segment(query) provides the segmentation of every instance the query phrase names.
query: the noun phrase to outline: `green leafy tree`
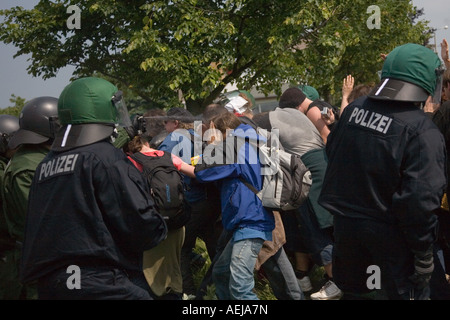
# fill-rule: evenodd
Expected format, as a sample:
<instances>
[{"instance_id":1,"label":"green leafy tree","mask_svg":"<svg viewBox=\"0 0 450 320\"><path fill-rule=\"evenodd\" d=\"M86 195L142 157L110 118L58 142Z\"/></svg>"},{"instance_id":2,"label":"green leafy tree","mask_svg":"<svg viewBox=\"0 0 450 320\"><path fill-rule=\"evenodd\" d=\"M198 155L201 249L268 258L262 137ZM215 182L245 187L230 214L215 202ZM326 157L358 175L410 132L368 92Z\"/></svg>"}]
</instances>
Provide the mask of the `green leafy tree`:
<instances>
[{"instance_id":1,"label":"green leafy tree","mask_svg":"<svg viewBox=\"0 0 450 320\"><path fill-rule=\"evenodd\" d=\"M30 11L19 7L0 11L4 19L0 26L0 41L15 44L19 49L16 55L31 54L31 60L28 70L33 76L54 77L60 68L69 65L76 66L75 77L97 74L114 81L119 87L151 105L180 106L183 101L194 114L201 112L204 106L212 102L229 83L236 83L239 88L247 90L253 87L264 93L275 92L279 94L283 83L308 83L319 88L322 94L334 94L344 74L351 72L361 81L373 80L380 65L379 54L387 51L404 42L423 42L427 23L415 23L411 17L418 13L408 0L375 1L371 0L187 0L157 1L129 0L41 1ZM381 29L369 30L366 24L368 18L367 7L374 4L381 8ZM81 12L80 29L70 29L67 24L70 14L66 9L71 5L77 5Z\"/></svg>"},{"instance_id":2,"label":"green leafy tree","mask_svg":"<svg viewBox=\"0 0 450 320\"><path fill-rule=\"evenodd\" d=\"M309 50L302 51L298 61L299 65L306 65L308 70L304 77L300 79L317 88L322 96L334 102L337 98L341 98L342 81L349 73L355 77L356 83L374 84L379 82L379 75L383 62L380 54L386 54L399 45L410 42L427 45L432 30L427 25L428 21L417 21L423 12L412 5L410 1L376 1L354 0L346 10L334 13L326 25L317 36L312 38L308 45ZM380 10L379 28L369 29L367 24L371 17L371 13L367 13L368 4L377 4Z\"/></svg>"},{"instance_id":3,"label":"green leafy tree","mask_svg":"<svg viewBox=\"0 0 450 320\"><path fill-rule=\"evenodd\" d=\"M26 103L25 99L15 95L16 94L12 94L9 100L13 105L6 108L4 108L0 109L0 114L4 114L11 115L18 117L20 116L21 111Z\"/></svg>"}]
</instances>

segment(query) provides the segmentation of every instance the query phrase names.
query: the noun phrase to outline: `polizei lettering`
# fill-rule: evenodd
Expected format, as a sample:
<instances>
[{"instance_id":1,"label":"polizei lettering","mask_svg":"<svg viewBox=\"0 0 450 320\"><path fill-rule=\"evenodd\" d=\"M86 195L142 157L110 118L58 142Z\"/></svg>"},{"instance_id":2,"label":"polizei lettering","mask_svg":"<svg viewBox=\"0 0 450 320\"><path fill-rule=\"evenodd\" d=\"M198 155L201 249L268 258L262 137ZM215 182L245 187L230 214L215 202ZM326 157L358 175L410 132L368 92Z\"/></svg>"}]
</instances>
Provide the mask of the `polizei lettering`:
<instances>
[{"instance_id":1,"label":"polizei lettering","mask_svg":"<svg viewBox=\"0 0 450 320\"><path fill-rule=\"evenodd\" d=\"M63 155L55 158L46 162L42 163L39 175L39 181L47 179L59 174L65 174L73 172L79 155L77 154L70 154L68 155Z\"/></svg>"},{"instance_id":2,"label":"polizei lettering","mask_svg":"<svg viewBox=\"0 0 450 320\"><path fill-rule=\"evenodd\" d=\"M349 119L349 122L364 127L377 131L381 133L386 134L391 124L393 119L389 117L369 110L361 109L355 107Z\"/></svg>"}]
</instances>

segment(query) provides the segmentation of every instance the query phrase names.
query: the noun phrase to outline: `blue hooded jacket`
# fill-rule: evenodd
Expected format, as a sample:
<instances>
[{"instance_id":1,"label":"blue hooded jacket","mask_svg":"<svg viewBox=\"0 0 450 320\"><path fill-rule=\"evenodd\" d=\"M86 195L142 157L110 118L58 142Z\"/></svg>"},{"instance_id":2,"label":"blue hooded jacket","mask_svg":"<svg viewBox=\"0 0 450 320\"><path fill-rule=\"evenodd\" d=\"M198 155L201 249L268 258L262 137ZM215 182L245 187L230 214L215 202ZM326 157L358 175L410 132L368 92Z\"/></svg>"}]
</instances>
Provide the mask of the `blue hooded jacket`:
<instances>
[{"instance_id":1,"label":"blue hooded jacket","mask_svg":"<svg viewBox=\"0 0 450 320\"><path fill-rule=\"evenodd\" d=\"M222 144L218 145L209 145L205 149L200 163L196 165L195 174L198 181L203 182L207 182L216 181L220 189L223 225L226 230L235 231L240 228L248 228L264 232L271 232L275 226L274 218L272 212L264 208L260 199L244 183L242 179L254 186L258 190L262 189L263 178L261 174L261 166L256 148L248 142L256 143L259 140L263 140L250 125L241 124L228 136Z\"/></svg>"}]
</instances>

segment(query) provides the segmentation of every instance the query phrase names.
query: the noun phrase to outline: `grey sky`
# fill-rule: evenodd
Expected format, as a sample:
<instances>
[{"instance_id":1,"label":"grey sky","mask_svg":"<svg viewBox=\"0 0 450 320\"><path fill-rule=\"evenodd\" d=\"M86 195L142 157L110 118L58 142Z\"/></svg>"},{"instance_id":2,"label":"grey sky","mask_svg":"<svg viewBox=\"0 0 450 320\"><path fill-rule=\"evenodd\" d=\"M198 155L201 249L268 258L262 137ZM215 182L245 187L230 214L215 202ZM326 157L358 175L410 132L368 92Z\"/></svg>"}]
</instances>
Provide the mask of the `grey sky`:
<instances>
[{"instance_id":1,"label":"grey sky","mask_svg":"<svg viewBox=\"0 0 450 320\"><path fill-rule=\"evenodd\" d=\"M1 76L0 89L0 108L5 108L12 105L9 101L12 93L28 100L38 96L48 95L58 97L63 88L67 85L72 74L73 68L71 67L61 69L56 78L45 80L33 77L27 73L27 68L29 64L27 56L21 56L14 59L13 56L17 50L14 46L0 43L0 72ZM440 44L444 38L450 41L450 29L444 30L445 25L450 26L450 17L449 13L450 5L449 0L413 0L413 4L419 8L425 8L425 15L420 18L430 21L430 26L437 28L436 35L437 48L440 55ZM30 9L40 1L38 0L0 0L0 9L6 9L15 6L22 6L25 8ZM430 43L434 44L434 38L432 38Z\"/></svg>"}]
</instances>

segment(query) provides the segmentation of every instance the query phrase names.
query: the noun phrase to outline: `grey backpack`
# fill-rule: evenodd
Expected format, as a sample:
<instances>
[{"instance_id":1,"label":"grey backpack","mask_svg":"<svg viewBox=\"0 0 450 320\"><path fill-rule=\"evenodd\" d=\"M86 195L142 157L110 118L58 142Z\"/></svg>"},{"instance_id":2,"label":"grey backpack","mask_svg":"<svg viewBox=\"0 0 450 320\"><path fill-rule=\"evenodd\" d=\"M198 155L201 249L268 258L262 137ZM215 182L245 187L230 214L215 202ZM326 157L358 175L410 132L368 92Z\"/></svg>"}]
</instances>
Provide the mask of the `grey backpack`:
<instances>
[{"instance_id":1,"label":"grey backpack","mask_svg":"<svg viewBox=\"0 0 450 320\"><path fill-rule=\"evenodd\" d=\"M272 139L270 132L257 126L256 130L259 135L266 138L266 142L261 142L256 146L262 167L261 171L263 176L263 185L261 190L257 190L254 186L241 179L261 200L264 207L275 210L282 210L284 211L296 209L307 199L312 181L310 172L298 155L289 153L284 150L279 143Z\"/></svg>"}]
</instances>

